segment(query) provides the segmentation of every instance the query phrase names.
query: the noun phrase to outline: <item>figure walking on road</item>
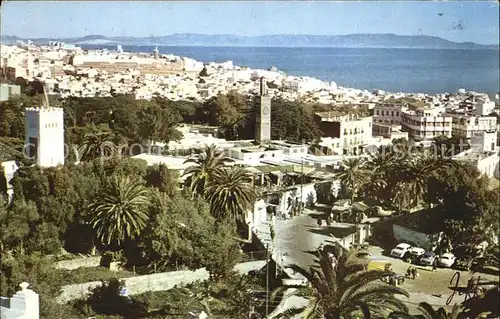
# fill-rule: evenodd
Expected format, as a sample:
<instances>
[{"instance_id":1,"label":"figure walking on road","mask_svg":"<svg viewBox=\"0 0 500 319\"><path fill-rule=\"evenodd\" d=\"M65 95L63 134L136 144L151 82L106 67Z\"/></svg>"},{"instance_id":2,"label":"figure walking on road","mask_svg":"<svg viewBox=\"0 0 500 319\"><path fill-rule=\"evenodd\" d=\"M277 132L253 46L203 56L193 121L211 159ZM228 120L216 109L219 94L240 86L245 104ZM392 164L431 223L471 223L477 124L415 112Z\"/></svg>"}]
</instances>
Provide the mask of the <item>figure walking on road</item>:
<instances>
[{"instance_id":1,"label":"figure walking on road","mask_svg":"<svg viewBox=\"0 0 500 319\"><path fill-rule=\"evenodd\" d=\"M432 271L437 271L437 260L438 258L436 257L433 262L433 266Z\"/></svg>"}]
</instances>

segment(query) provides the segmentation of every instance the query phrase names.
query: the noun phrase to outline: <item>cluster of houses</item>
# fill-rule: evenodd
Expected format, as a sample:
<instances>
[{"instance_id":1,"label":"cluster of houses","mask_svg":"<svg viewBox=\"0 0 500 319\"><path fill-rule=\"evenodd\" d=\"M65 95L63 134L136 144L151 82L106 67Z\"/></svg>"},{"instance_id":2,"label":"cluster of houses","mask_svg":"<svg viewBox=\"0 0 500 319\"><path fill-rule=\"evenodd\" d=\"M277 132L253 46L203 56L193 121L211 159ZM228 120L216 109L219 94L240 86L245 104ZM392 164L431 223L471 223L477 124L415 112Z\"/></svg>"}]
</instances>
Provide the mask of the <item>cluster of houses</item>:
<instances>
[{"instance_id":1,"label":"cluster of houses","mask_svg":"<svg viewBox=\"0 0 500 319\"><path fill-rule=\"evenodd\" d=\"M138 99L150 99L156 94L172 100L190 100L203 101L216 95L232 92L243 94L259 93L259 78L265 77L269 85L269 94L274 97L279 97L289 100L300 98L305 101L322 104L355 104L364 103L372 107L376 104L395 96L380 90L373 92L338 86L335 82L326 82L310 77L288 75L274 67L264 70L233 65L232 61L203 63L187 57L181 57L170 54L161 54L157 48L151 53L140 53L124 52L120 45L116 50L85 50L79 47L58 42L52 42L47 45L38 46L28 43L19 43L15 45L1 45L0 56L0 71L3 76L13 81L21 77L29 82L36 81L44 83L49 93L63 97L73 96L82 97L111 96L115 94L132 94ZM395 98L415 95L399 93Z\"/></svg>"},{"instance_id":2,"label":"cluster of houses","mask_svg":"<svg viewBox=\"0 0 500 319\"><path fill-rule=\"evenodd\" d=\"M275 70L256 72L249 69L234 67L232 63L204 65L190 59L160 55L156 49L152 57L114 52L94 53L56 43L46 47L12 46L5 53L2 46L2 72L8 76L33 78L40 78L53 91L63 95L95 96L112 89L119 93L135 86L136 98L150 98L149 94L162 90L166 97L174 99L205 98L215 93L227 92L227 87L242 89L246 92L259 93L261 104L257 115L255 140L229 141L218 136L218 128L183 124L178 128L182 135L182 139L164 144L148 141L144 143L146 151L132 157L146 161L148 165L165 164L168 168L179 172L182 180L182 174L190 164L185 163L187 156L175 155L184 151L215 145L235 161L232 165L244 166L253 176L254 185L265 190L263 198L256 203L253 211L248 213L248 224L253 227L266 223L274 212L289 212L296 205L314 205L318 199L317 185L325 182L332 183L331 192L339 192L340 186L334 174L342 167L342 161L347 157L367 156L369 148L390 145L394 139L407 138L427 146L438 136L457 137L466 141L472 148L451 155L454 160L472 162L484 175L499 178L498 118L499 111L487 95L461 90L457 93L432 96L421 94L391 94L381 91L371 92L339 88L333 83L320 83L294 80ZM327 96L336 104L348 103L353 108L345 112L318 112L314 117L324 134L318 145L328 151L313 152L310 144L271 139L271 97L280 94L291 98L306 94L319 102ZM40 167L52 167L64 164L68 149L64 142L64 114L61 108L51 108L46 94L42 107L26 109L25 114L26 155L32 157ZM0 164L9 183L18 167L15 161L0 153ZM3 85L1 91L3 100L20 93L16 87ZM24 285L20 294L31 294ZM62 74L51 73L61 65ZM147 71L152 69L163 70L154 74ZM110 64L118 65L118 71L111 69ZM8 195L12 196L12 188L8 183ZM63 61L68 56L68 52L72 52L65 66ZM218 89L212 90L210 83L215 83ZM128 67L131 62L137 64L134 69Z\"/></svg>"}]
</instances>

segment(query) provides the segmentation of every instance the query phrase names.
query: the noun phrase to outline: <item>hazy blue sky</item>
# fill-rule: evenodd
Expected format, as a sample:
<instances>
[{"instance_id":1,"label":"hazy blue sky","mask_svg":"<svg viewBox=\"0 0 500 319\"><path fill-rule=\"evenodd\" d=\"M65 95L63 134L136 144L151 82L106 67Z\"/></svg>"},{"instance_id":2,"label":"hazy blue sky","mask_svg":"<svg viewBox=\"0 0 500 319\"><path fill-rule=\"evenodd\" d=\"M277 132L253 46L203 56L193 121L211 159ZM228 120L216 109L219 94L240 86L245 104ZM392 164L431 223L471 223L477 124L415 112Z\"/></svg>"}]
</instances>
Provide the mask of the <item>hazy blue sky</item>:
<instances>
[{"instance_id":1,"label":"hazy blue sky","mask_svg":"<svg viewBox=\"0 0 500 319\"><path fill-rule=\"evenodd\" d=\"M266 2L207 1L203 2L186 1L180 2L146 2L142 1L88 2L69 1L55 2L16 2L4 1L1 7L2 34L24 37L69 37L96 34L112 36L138 36L165 35L175 33L228 34L252 35L275 34L299 34L334 35L356 33L392 33L409 35L422 34L438 36L455 41L470 41L487 44L497 44L499 40L499 9L496 1L402 2L379 1L367 2ZM461 20L463 28L454 28Z\"/></svg>"}]
</instances>

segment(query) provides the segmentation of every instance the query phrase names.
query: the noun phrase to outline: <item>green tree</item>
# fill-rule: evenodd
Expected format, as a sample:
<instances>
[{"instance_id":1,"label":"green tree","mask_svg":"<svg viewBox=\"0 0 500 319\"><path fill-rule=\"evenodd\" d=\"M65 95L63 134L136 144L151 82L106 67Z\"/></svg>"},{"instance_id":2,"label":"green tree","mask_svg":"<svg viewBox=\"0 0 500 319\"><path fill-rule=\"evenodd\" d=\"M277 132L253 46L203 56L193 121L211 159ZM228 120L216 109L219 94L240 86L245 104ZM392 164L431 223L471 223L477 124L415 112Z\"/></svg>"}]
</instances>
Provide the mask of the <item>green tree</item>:
<instances>
[{"instance_id":1,"label":"green tree","mask_svg":"<svg viewBox=\"0 0 500 319\"><path fill-rule=\"evenodd\" d=\"M40 107L42 100L41 96L30 97L23 94L22 95L13 97L6 101L0 102L0 137L7 137L24 138L25 127L24 124L24 117L23 113L25 108L30 107Z\"/></svg>"},{"instance_id":2,"label":"green tree","mask_svg":"<svg viewBox=\"0 0 500 319\"><path fill-rule=\"evenodd\" d=\"M108 157L116 153L116 147L113 141L113 134L110 132L101 132L99 133L94 133L86 134L83 139L81 146L79 148L79 155L81 161L91 161L97 158L102 157Z\"/></svg>"},{"instance_id":3,"label":"green tree","mask_svg":"<svg viewBox=\"0 0 500 319\"><path fill-rule=\"evenodd\" d=\"M389 196L390 196L393 177L393 172L396 166L396 162L392 154L388 152L386 153L384 147L375 152L371 153L369 161L367 162L367 166L372 172L371 178L372 182L368 184L367 190L367 194L371 195L370 197L374 198L377 203L384 203L390 200Z\"/></svg>"},{"instance_id":4,"label":"green tree","mask_svg":"<svg viewBox=\"0 0 500 319\"><path fill-rule=\"evenodd\" d=\"M141 183L126 176L118 176L114 175L109 181L104 188L102 194L89 206L90 220L92 227L96 230L98 238L105 244L110 244L114 241L120 243L138 236L146 226L148 221L148 213L146 208L148 204L147 190Z\"/></svg>"},{"instance_id":5,"label":"green tree","mask_svg":"<svg viewBox=\"0 0 500 319\"><path fill-rule=\"evenodd\" d=\"M343 166L344 168L341 172L337 174L337 177L340 181L343 189L347 191L350 197L351 202L353 202L357 193L370 179L371 173L367 166L366 160L359 158L348 158L343 160Z\"/></svg>"},{"instance_id":6,"label":"green tree","mask_svg":"<svg viewBox=\"0 0 500 319\"><path fill-rule=\"evenodd\" d=\"M114 278L107 281L102 281L102 285L93 289L87 301L87 303L95 313L103 315L107 315L106 318L110 316L117 315L126 317L143 318L149 314L142 303L128 297L122 295L121 293L125 286L124 282Z\"/></svg>"},{"instance_id":7,"label":"green tree","mask_svg":"<svg viewBox=\"0 0 500 319\"><path fill-rule=\"evenodd\" d=\"M202 153L193 156L183 163L192 163L193 165L187 168L184 172L184 176L187 176L186 182L194 194L201 194L206 187L210 184L211 179L216 172L229 163L235 162L231 158L227 157L222 150L218 149L214 144L206 147Z\"/></svg>"},{"instance_id":8,"label":"green tree","mask_svg":"<svg viewBox=\"0 0 500 319\"><path fill-rule=\"evenodd\" d=\"M314 141L323 135L315 122L312 114L306 111L306 104L299 100L290 102L279 98L272 100L271 115L271 135L273 139L281 139L290 140L298 142L309 142Z\"/></svg>"},{"instance_id":9,"label":"green tree","mask_svg":"<svg viewBox=\"0 0 500 319\"><path fill-rule=\"evenodd\" d=\"M169 197L173 197L174 195L178 194L179 190L179 175L177 171L169 170L167 166L163 164L148 167L148 171L146 179L148 186L156 187L162 192L166 193Z\"/></svg>"},{"instance_id":10,"label":"green tree","mask_svg":"<svg viewBox=\"0 0 500 319\"><path fill-rule=\"evenodd\" d=\"M406 187L398 188L397 191L409 191L412 195L410 205L415 206L429 202L429 182L431 178L446 168L454 166L453 162L422 155L418 155L409 158L405 161L401 162L397 169L396 175L398 175L399 181L405 183Z\"/></svg>"},{"instance_id":11,"label":"green tree","mask_svg":"<svg viewBox=\"0 0 500 319\"><path fill-rule=\"evenodd\" d=\"M207 116L207 120L209 124L229 128L233 127L234 125L242 119L243 115L237 107L233 104L228 95L217 94L218 95L210 99L204 104L205 112Z\"/></svg>"},{"instance_id":12,"label":"green tree","mask_svg":"<svg viewBox=\"0 0 500 319\"><path fill-rule=\"evenodd\" d=\"M180 139L182 135L176 128L182 119L180 115L177 112L173 111L169 108L164 108L152 101L144 105L138 113L139 120L138 127L138 136L144 140L168 143L168 142Z\"/></svg>"},{"instance_id":13,"label":"green tree","mask_svg":"<svg viewBox=\"0 0 500 319\"><path fill-rule=\"evenodd\" d=\"M251 180L251 175L245 170L241 168L233 166L233 167L217 170L214 175L209 184L203 191L204 196L210 204L212 215L219 219L231 218L240 222L245 220L247 212L254 209L253 207L258 197L256 190L252 185Z\"/></svg>"},{"instance_id":14,"label":"green tree","mask_svg":"<svg viewBox=\"0 0 500 319\"><path fill-rule=\"evenodd\" d=\"M226 225L217 225L215 218L210 215L209 205L201 198L187 199L179 195L171 198L164 193L156 190L152 193L149 211L151 220L141 239L141 246L149 264L158 271L165 271L185 266L191 269L197 269L201 267L206 267L214 277L226 276L233 268L240 258L239 245L233 240L234 231Z\"/></svg>"},{"instance_id":15,"label":"green tree","mask_svg":"<svg viewBox=\"0 0 500 319\"><path fill-rule=\"evenodd\" d=\"M309 304L302 308L295 308L287 312L282 313L283 317L289 316L300 313L304 318L325 318L329 319L350 318L369 318L370 314L385 317L390 313L396 311L407 313L408 309L403 302L396 297L396 295L410 296L404 289L383 283L381 279L392 275L393 271L366 270L366 261L356 258L355 254L349 253L338 246L333 258L329 257L327 251L319 251L319 269L311 267L309 271L294 265L294 270L304 276L310 283L311 287L298 287L297 294L309 298ZM272 293L276 295L284 289L280 289Z\"/></svg>"}]
</instances>

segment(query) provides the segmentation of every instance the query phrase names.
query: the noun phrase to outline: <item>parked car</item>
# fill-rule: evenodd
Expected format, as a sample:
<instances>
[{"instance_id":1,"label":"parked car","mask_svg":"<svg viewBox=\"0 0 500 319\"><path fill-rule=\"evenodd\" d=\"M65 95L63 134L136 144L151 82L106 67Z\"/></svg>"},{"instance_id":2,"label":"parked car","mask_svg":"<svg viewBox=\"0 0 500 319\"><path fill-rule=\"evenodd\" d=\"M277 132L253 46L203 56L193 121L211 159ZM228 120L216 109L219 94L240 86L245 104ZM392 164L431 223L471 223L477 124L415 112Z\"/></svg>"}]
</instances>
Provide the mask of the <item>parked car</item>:
<instances>
[{"instance_id":1,"label":"parked car","mask_svg":"<svg viewBox=\"0 0 500 319\"><path fill-rule=\"evenodd\" d=\"M391 250L390 255L391 257L402 258L402 259L407 256L411 247L411 245L404 243L399 243L395 248Z\"/></svg>"},{"instance_id":2,"label":"parked car","mask_svg":"<svg viewBox=\"0 0 500 319\"><path fill-rule=\"evenodd\" d=\"M421 257L419 261L419 264L426 266L432 266L437 258L438 258L436 254L435 253L431 251L426 251Z\"/></svg>"},{"instance_id":3,"label":"parked car","mask_svg":"<svg viewBox=\"0 0 500 319\"><path fill-rule=\"evenodd\" d=\"M454 265L454 268L460 270L465 270L469 271L471 268L473 263L473 259L472 256L466 255L456 258Z\"/></svg>"},{"instance_id":4,"label":"parked car","mask_svg":"<svg viewBox=\"0 0 500 319\"><path fill-rule=\"evenodd\" d=\"M455 263L456 257L451 253L446 253L442 255L441 255L438 261L438 263L440 266L449 268L450 267Z\"/></svg>"},{"instance_id":5,"label":"parked car","mask_svg":"<svg viewBox=\"0 0 500 319\"><path fill-rule=\"evenodd\" d=\"M413 262L418 262L418 261L423 254L425 253L425 249L418 247L411 247L409 250L409 256Z\"/></svg>"}]
</instances>

